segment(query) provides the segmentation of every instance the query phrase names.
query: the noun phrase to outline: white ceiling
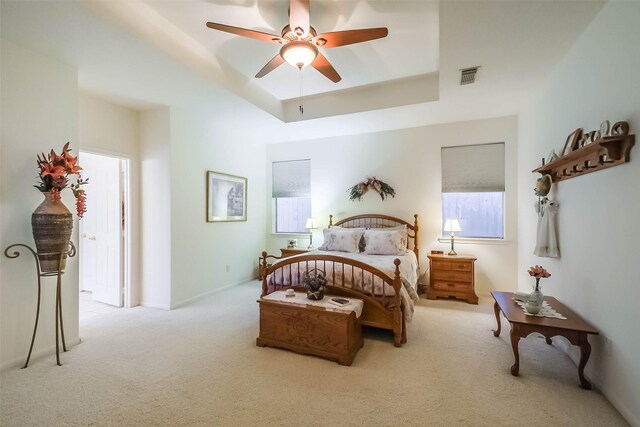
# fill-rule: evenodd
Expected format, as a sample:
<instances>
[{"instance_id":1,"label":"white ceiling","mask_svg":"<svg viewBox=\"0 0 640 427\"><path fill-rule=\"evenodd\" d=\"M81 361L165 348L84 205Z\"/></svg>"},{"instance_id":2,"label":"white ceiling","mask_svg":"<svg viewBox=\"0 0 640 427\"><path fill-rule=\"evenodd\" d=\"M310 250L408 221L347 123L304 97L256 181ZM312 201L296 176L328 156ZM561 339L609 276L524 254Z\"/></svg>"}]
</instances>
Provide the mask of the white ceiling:
<instances>
[{"instance_id":1,"label":"white ceiling","mask_svg":"<svg viewBox=\"0 0 640 427\"><path fill-rule=\"evenodd\" d=\"M438 3L426 1L377 1L311 0L310 21L318 33L375 27L388 27L389 35L383 39L330 49L319 48L342 77L342 81L333 83L311 67L303 68L303 87L305 96L377 83L438 71ZM279 52L280 46L209 29L204 25L209 21L280 35L283 27L288 24L288 1L259 0L255 1L210 1L196 0L187 2L178 0L160 1L150 0L145 3L216 56L219 61L228 65L244 76L252 77L274 56ZM299 97L300 71L286 63L262 78L254 79L254 83L279 100Z\"/></svg>"},{"instance_id":2,"label":"white ceiling","mask_svg":"<svg viewBox=\"0 0 640 427\"><path fill-rule=\"evenodd\" d=\"M305 71L304 91L316 94L305 99L305 121L285 119L299 88L296 69L284 64L261 80L252 77L277 51L276 46L207 29L204 24L211 21L277 33L287 21L286 1L242 0L127 1L3 1L0 9L2 38L56 58L78 69L80 88L139 110L162 104L188 108L202 107L215 113L223 132L228 121L229 134L243 132L243 136L266 142L310 139L516 114L598 12L604 2L584 1L443 1L312 1L311 22L318 31L387 26L391 34L385 39L327 50L327 55L343 77L340 89L312 69ZM482 65L475 85L458 86L459 68ZM253 124L237 130L238 120Z\"/></svg>"}]
</instances>

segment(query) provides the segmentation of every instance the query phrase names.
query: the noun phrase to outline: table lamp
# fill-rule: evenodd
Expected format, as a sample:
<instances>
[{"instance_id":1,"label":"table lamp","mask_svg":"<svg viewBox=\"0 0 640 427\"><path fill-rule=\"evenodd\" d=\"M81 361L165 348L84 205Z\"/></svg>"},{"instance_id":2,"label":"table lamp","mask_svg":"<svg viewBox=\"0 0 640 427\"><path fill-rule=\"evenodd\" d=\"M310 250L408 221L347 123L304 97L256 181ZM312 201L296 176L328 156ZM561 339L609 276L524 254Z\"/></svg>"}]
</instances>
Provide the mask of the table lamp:
<instances>
[{"instance_id":1,"label":"table lamp","mask_svg":"<svg viewBox=\"0 0 640 427\"><path fill-rule=\"evenodd\" d=\"M457 254L454 249L454 232L458 232L462 231L460 224L458 220L459 219L447 219L444 226L444 231L452 232L451 233L451 249L448 255L457 255Z\"/></svg>"},{"instance_id":2,"label":"table lamp","mask_svg":"<svg viewBox=\"0 0 640 427\"><path fill-rule=\"evenodd\" d=\"M306 220L305 229L309 229L310 239L310 243L308 247L308 249L312 249L313 247L313 242L312 244L313 236L313 231L311 230L318 228L316 220L313 218L309 218Z\"/></svg>"}]
</instances>

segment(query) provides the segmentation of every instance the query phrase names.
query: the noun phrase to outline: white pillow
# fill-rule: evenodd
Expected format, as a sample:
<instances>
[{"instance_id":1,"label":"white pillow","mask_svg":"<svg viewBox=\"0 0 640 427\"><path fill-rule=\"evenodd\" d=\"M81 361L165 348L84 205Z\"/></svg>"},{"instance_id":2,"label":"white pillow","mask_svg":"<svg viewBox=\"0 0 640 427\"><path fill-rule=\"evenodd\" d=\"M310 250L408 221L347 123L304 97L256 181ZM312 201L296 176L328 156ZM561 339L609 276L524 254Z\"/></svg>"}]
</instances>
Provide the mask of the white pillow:
<instances>
[{"instance_id":1,"label":"white pillow","mask_svg":"<svg viewBox=\"0 0 640 427\"><path fill-rule=\"evenodd\" d=\"M331 228L336 228L346 230L358 230L363 232L363 235L366 228L362 227L353 227L353 228L338 226L331 226ZM364 237L362 237L359 243L359 251L357 252L363 252L365 248L365 246Z\"/></svg>"},{"instance_id":2,"label":"white pillow","mask_svg":"<svg viewBox=\"0 0 640 427\"><path fill-rule=\"evenodd\" d=\"M401 225L392 227L370 229L370 230L377 231L385 231L398 230L402 230L404 234L403 237L404 241L403 242L403 247L407 249L408 233L408 229L407 225ZM363 237L363 245L364 243L364 235ZM361 250L364 251L364 248Z\"/></svg>"},{"instance_id":3,"label":"white pillow","mask_svg":"<svg viewBox=\"0 0 640 427\"><path fill-rule=\"evenodd\" d=\"M365 248L364 253L374 255L400 255L405 253L407 245L407 232L406 227L402 228L398 228L394 227L393 229L387 228L372 229L366 230L364 234Z\"/></svg>"},{"instance_id":4,"label":"white pillow","mask_svg":"<svg viewBox=\"0 0 640 427\"><path fill-rule=\"evenodd\" d=\"M317 249L329 251L338 251L354 253L359 253L359 243L363 235L365 230L359 229L333 228L323 229L324 239L324 243Z\"/></svg>"}]
</instances>

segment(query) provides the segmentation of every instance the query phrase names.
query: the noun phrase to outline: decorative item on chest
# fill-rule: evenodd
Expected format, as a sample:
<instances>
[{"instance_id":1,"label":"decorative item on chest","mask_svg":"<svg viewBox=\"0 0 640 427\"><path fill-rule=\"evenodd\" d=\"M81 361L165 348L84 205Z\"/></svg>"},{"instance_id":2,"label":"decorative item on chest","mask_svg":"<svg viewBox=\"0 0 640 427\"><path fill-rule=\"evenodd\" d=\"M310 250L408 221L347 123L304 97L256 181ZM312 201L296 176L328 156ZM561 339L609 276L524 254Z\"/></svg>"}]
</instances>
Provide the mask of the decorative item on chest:
<instances>
[{"instance_id":1,"label":"decorative item on chest","mask_svg":"<svg viewBox=\"0 0 640 427\"><path fill-rule=\"evenodd\" d=\"M307 295L308 299L318 301L323 299L324 297L327 281L327 280L324 276L323 272L317 269L311 269L305 276L303 281L305 286L307 287Z\"/></svg>"}]
</instances>

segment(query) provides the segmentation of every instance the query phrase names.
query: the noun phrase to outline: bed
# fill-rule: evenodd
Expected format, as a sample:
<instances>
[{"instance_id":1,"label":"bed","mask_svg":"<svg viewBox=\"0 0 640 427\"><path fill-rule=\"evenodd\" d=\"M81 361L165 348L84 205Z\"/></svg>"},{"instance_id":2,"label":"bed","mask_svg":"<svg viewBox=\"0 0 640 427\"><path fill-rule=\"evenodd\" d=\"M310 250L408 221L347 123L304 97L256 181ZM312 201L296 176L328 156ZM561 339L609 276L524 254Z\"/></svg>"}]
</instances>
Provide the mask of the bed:
<instances>
[{"instance_id":1,"label":"bed","mask_svg":"<svg viewBox=\"0 0 640 427\"><path fill-rule=\"evenodd\" d=\"M343 229L345 233L358 233L362 230L368 230L367 235L375 235L377 231L397 230L406 228L405 241L402 250L395 254L374 255L362 252L342 252L322 250L315 250L299 255L284 258L262 252L260 271L262 282L262 296L285 288L304 288L303 280L306 274L323 274L328 281L327 286L328 293L363 299L364 307L361 319L362 324L393 331L394 345L398 347L407 342L407 324L411 319L414 304L417 300L417 287L419 263L418 232L418 214L414 215L413 224L392 216L376 214L365 214L345 218L334 223L332 214L329 218L329 229ZM341 230L331 230L340 234ZM372 240L368 238L369 245Z\"/></svg>"}]
</instances>

